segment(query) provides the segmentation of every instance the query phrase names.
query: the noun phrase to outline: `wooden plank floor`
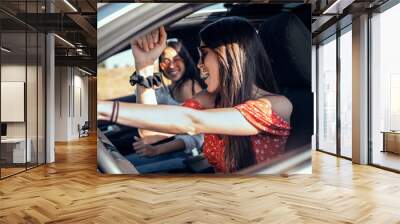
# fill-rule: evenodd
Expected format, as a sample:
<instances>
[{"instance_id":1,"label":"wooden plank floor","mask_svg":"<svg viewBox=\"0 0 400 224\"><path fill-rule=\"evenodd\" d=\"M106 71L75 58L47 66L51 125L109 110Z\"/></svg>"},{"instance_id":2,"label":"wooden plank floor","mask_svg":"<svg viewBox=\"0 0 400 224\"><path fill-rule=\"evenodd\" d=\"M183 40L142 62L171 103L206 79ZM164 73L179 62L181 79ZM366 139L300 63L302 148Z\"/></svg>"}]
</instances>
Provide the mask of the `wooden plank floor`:
<instances>
[{"instance_id":1,"label":"wooden plank floor","mask_svg":"<svg viewBox=\"0 0 400 224\"><path fill-rule=\"evenodd\" d=\"M57 163L43 166L0 181L0 223L179 223L349 223L400 223L400 175L368 166L351 165L351 162L318 152L313 154L313 175L296 175L288 177L274 176L222 178L209 176L193 177L158 177L154 176L140 177L123 175L119 176L99 176L96 171L96 137L90 137L67 144L57 144L56 151Z\"/></svg>"},{"instance_id":2,"label":"wooden plank floor","mask_svg":"<svg viewBox=\"0 0 400 224\"><path fill-rule=\"evenodd\" d=\"M26 170L25 167L21 168L7 168L9 167L5 168L4 167L2 168L1 169L1 173L2 177L6 177Z\"/></svg>"}]
</instances>

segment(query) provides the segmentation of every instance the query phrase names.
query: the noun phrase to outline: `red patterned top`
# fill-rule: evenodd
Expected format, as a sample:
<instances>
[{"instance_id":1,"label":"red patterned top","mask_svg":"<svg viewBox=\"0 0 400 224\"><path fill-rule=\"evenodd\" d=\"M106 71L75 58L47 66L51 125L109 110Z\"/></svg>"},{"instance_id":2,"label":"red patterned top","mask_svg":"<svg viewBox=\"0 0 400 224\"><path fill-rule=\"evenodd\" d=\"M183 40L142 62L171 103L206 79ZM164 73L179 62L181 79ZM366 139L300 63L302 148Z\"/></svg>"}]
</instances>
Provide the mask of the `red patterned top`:
<instances>
[{"instance_id":1,"label":"red patterned top","mask_svg":"<svg viewBox=\"0 0 400 224\"><path fill-rule=\"evenodd\" d=\"M259 134L250 136L255 157L257 163L268 160L284 152L287 139L290 133L290 124L279 116L273 111L270 108L267 104L260 101L250 100L242 104L235 106L247 120L249 122L255 127L261 131ZM224 156L224 141L217 134L205 134L203 148L204 155L210 164L214 166L218 172L227 172ZM204 109L199 102L193 99L189 99L184 102L184 106L196 109Z\"/></svg>"}]
</instances>

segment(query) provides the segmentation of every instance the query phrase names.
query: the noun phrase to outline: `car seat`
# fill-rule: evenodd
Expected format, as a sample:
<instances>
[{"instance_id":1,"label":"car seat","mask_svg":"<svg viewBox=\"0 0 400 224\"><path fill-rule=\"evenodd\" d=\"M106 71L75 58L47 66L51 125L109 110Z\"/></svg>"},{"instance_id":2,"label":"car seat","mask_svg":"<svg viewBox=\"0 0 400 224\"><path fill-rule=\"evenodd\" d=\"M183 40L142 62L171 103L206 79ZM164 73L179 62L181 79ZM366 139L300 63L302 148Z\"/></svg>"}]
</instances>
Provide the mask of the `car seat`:
<instances>
[{"instance_id":1,"label":"car seat","mask_svg":"<svg viewBox=\"0 0 400 224\"><path fill-rule=\"evenodd\" d=\"M259 35L270 58L273 71L282 95L286 96L291 102L293 106L293 110L291 118L291 125L292 129L286 147L287 150L294 149L306 145L311 144L311 137L313 133L313 95L311 91L311 32L306 26L295 14L288 12L284 12L267 19L261 24L258 30Z\"/></svg>"}]
</instances>

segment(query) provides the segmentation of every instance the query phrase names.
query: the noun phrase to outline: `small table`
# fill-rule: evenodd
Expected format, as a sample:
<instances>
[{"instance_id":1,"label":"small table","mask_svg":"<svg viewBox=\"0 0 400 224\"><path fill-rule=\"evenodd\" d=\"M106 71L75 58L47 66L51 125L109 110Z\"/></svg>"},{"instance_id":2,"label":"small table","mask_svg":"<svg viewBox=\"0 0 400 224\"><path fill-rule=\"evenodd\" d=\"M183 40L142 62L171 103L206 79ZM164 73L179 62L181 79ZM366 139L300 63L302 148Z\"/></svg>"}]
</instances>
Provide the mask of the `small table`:
<instances>
[{"instance_id":1,"label":"small table","mask_svg":"<svg viewBox=\"0 0 400 224\"><path fill-rule=\"evenodd\" d=\"M24 139L26 138L4 138L6 139L1 139L1 156L6 162L7 163L12 163L16 164L20 163L31 162L31 145L32 143L30 138ZM26 154L25 152L25 148L26 142L28 143L26 149Z\"/></svg>"},{"instance_id":2,"label":"small table","mask_svg":"<svg viewBox=\"0 0 400 224\"><path fill-rule=\"evenodd\" d=\"M384 131L380 133L383 133L383 148L382 152L390 152L398 154L400 154L400 131Z\"/></svg>"}]
</instances>

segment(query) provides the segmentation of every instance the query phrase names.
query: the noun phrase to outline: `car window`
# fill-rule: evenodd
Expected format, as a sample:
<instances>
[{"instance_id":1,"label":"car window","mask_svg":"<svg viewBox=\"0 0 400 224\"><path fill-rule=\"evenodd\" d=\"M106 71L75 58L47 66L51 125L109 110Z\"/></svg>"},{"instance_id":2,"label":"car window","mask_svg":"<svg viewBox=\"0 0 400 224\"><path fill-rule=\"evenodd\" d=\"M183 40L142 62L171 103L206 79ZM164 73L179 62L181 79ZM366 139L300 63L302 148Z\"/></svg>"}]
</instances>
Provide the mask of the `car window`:
<instances>
[{"instance_id":1,"label":"car window","mask_svg":"<svg viewBox=\"0 0 400 224\"><path fill-rule=\"evenodd\" d=\"M97 81L98 89L102 89L97 94L99 100L107 100L121 97L129 95L134 93L134 89L129 83L129 79L130 75L134 72L134 62L132 54L130 49L124 51L114 55L108 58L102 62L98 64L98 76Z\"/></svg>"},{"instance_id":2,"label":"car window","mask_svg":"<svg viewBox=\"0 0 400 224\"><path fill-rule=\"evenodd\" d=\"M214 12L224 12L228 10L226 9L228 8L224 7L224 3L216 3L218 4L214 4L206 7L202 9L197 11L194 13L193 14L209 13Z\"/></svg>"},{"instance_id":3,"label":"car window","mask_svg":"<svg viewBox=\"0 0 400 224\"><path fill-rule=\"evenodd\" d=\"M97 18L98 26L97 28L99 28L119 17L142 5L144 3L114 3L112 4L108 4L102 7L98 10Z\"/></svg>"}]
</instances>

